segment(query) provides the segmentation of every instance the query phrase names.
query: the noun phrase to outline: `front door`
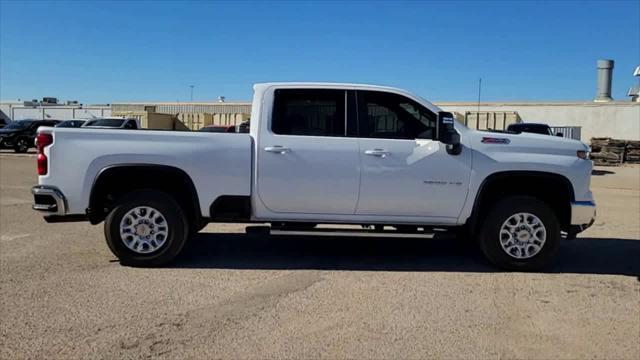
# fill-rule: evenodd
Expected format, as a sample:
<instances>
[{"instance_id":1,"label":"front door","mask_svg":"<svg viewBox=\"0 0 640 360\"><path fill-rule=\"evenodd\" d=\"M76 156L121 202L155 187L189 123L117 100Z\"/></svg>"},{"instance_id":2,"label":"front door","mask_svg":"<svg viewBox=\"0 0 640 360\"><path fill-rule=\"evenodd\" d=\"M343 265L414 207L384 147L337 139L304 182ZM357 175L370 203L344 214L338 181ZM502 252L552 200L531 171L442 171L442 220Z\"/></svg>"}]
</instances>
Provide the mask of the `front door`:
<instances>
[{"instance_id":1,"label":"front door","mask_svg":"<svg viewBox=\"0 0 640 360\"><path fill-rule=\"evenodd\" d=\"M343 90L327 89L277 89L274 94L273 109L269 128L259 136L258 152L257 192L260 200L267 209L276 213L321 214L354 214L357 201L360 173L358 140L354 137L347 137L346 121L347 113L346 103L347 92Z\"/></svg>"},{"instance_id":2,"label":"front door","mask_svg":"<svg viewBox=\"0 0 640 360\"><path fill-rule=\"evenodd\" d=\"M445 145L435 139L437 115L415 101L398 94L372 91L358 91L359 145L362 173L359 202L356 213L360 215L377 215L418 216L432 219L441 218L450 220L458 217L467 195L471 161L471 152L464 148L460 155L449 155L446 151Z\"/></svg>"}]
</instances>

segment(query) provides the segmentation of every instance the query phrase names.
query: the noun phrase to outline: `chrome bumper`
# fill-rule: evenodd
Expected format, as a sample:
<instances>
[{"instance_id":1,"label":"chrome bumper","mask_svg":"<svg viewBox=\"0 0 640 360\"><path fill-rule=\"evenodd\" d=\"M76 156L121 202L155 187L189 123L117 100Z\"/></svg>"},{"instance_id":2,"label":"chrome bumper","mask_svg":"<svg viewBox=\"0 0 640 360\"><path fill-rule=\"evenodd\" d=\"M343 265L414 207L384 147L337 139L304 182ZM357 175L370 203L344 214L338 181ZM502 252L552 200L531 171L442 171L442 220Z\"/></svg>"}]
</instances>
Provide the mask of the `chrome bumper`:
<instances>
[{"instance_id":1,"label":"chrome bumper","mask_svg":"<svg viewBox=\"0 0 640 360\"><path fill-rule=\"evenodd\" d=\"M571 225L591 225L595 219L596 215L596 204L592 201L577 201L571 203Z\"/></svg>"},{"instance_id":2,"label":"chrome bumper","mask_svg":"<svg viewBox=\"0 0 640 360\"><path fill-rule=\"evenodd\" d=\"M66 204L66 199L60 190L53 186L40 185L32 187L31 191L34 197L34 203L32 207L35 210L44 212L48 215L57 215L61 216L66 214L67 209Z\"/></svg>"}]
</instances>

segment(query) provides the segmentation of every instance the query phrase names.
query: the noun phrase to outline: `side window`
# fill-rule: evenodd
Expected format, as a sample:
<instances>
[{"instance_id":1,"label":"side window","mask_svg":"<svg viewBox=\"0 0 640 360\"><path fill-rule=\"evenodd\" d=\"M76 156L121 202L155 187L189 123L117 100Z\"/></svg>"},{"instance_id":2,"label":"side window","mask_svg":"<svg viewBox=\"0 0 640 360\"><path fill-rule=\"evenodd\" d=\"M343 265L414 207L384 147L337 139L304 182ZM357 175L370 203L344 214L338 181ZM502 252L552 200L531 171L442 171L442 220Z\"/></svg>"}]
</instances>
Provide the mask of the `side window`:
<instances>
[{"instance_id":1,"label":"side window","mask_svg":"<svg viewBox=\"0 0 640 360\"><path fill-rule=\"evenodd\" d=\"M435 135L437 115L410 99L397 94L372 91L358 91L359 118L360 128L359 136L369 138L408 139L433 139Z\"/></svg>"},{"instance_id":2,"label":"side window","mask_svg":"<svg viewBox=\"0 0 640 360\"><path fill-rule=\"evenodd\" d=\"M274 106L271 129L274 133L282 135L331 136L345 136L345 91L341 90L307 89L277 89L275 93Z\"/></svg>"}]
</instances>

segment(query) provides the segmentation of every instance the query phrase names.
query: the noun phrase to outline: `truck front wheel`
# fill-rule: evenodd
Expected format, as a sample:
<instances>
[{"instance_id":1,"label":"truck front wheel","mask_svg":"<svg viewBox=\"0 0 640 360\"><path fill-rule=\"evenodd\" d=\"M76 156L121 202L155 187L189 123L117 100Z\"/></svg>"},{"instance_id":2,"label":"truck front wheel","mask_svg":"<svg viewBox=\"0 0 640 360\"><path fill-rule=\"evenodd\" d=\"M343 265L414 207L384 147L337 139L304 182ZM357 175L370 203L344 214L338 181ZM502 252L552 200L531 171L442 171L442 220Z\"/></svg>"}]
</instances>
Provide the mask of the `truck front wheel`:
<instances>
[{"instance_id":1,"label":"truck front wheel","mask_svg":"<svg viewBox=\"0 0 640 360\"><path fill-rule=\"evenodd\" d=\"M172 260L180 253L188 238L189 229L188 222L180 206L171 196L164 192L155 190L137 190L123 196L106 218L104 227L106 242L113 253L120 261L124 265L140 267L151 267L164 265Z\"/></svg>"},{"instance_id":2,"label":"truck front wheel","mask_svg":"<svg viewBox=\"0 0 640 360\"><path fill-rule=\"evenodd\" d=\"M559 222L553 210L545 203L535 198L526 196L512 196L498 202L490 211L482 223L479 236L479 241L481 249L490 262L503 269L519 271L530 271L540 269L550 261L558 250L561 234Z\"/></svg>"}]
</instances>

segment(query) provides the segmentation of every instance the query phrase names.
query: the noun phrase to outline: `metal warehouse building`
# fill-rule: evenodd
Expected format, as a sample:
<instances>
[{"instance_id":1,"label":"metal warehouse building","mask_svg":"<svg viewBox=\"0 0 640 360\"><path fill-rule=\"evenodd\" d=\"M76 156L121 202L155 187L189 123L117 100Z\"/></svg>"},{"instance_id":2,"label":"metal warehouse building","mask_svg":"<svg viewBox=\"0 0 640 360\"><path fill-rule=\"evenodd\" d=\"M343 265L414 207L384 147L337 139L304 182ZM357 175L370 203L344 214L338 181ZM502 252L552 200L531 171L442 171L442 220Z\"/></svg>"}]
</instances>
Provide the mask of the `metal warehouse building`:
<instances>
[{"instance_id":1,"label":"metal warehouse building","mask_svg":"<svg viewBox=\"0 0 640 360\"><path fill-rule=\"evenodd\" d=\"M608 137L631 140L640 140L640 97L638 96L640 85L633 86L629 91L630 101L613 101L611 94L612 71L614 64L612 60L598 60L597 65L597 90L595 99L591 101L549 102L540 101L532 102L438 102L434 104L453 113L459 121L472 128L503 130L511 123L520 122L539 122L548 124L566 136L588 141L593 137ZM112 104L113 115L138 117L144 121L144 117L153 117L157 114L170 114L178 120L175 130L183 127L195 130L207 125L236 125L250 118L251 102L149 103ZM635 72L636 79L640 79L640 66Z\"/></svg>"},{"instance_id":2,"label":"metal warehouse building","mask_svg":"<svg viewBox=\"0 0 640 360\"><path fill-rule=\"evenodd\" d=\"M157 122L155 119L164 116L171 115L175 121L172 129L181 130L185 129L196 130L208 125L221 125L226 126L237 125L249 119L251 111L251 102L234 103L212 102L180 103L120 103L112 105L112 115L132 117L139 119L144 127L155 128L169 128Z\"/></svg>"},{"instance_id":3,"label":"metal warehouse building","mask_svg":"<svg viewBox=\"0 0 640 360\"><path fill-rule=\"evenodd\" d=\"M75 119L90 119L96 117L104 117L111 116L111 105L88 105L76 104L72 105L62 104L48 104L40 102L35 102L31 101L25 102L0 102L0 118L7 120L38 119L56 119L60 120Z\"/></svg>"},{"instance_id":4,"label":"metal warehouse building","mask_svg":"<svg viewBox=\"0 0 640 360\"><path fill-rule=\"evenodd\" d=\"M640 81L628 91L632 101L614 101L611 97L611 88L613 60L598 60L598 85L595 99L591 101L549 102L436 102L435 105L453 113L459 121L472 128L503 130L511 123L520 122L538 122L548 124L568 137L577 138L587 142L593 137L607 137L630 140L640 140ZM46 119L83 119L106 116L125 116L139 119L143 128L183 130L197 130L208 125L230 126L239 124L250 119L251 102L224 102L221 97L217 102L165 102L115 103L111 105L95 105L85 106L78 104L57 105L45 102L12 102L0 104L0 117L17 120L27 118ZM640 80L640 66L635 72L636 79Z\"/></svg>"},{"instance_id":5,"label":"metal warehouse building","mask_svg":"<svg viewBox=\"0 0 640 360\"><path fill-rule=\"evenodd\" d=\"M481 102L478 113L478 103L462 102L438 102L434 104L445 110L453 112L458 120L470 127L478 129L503 129L511 123L520 122L543 122L561 131L573 131L575 137L587 141L592 137L608 137L632 140L640 140L640 103L627 101L596 102L586 101L582 102ZM250 118L251 102L218 103L220 102L200 103L156 103L112 104L112 112L113 116L129 116L139 118L144 126L146 118L152 118L158 114L171 115L177 118L186 128L196 130L207 125L236 125ZM151 122L148 127L159 127ZM180 129L179 123L174 129Z\"/></svg>"}]
</instances>

